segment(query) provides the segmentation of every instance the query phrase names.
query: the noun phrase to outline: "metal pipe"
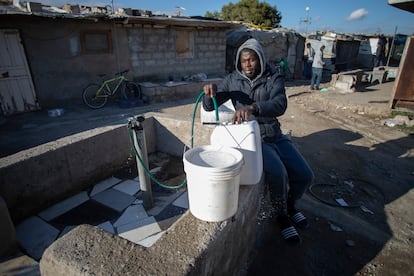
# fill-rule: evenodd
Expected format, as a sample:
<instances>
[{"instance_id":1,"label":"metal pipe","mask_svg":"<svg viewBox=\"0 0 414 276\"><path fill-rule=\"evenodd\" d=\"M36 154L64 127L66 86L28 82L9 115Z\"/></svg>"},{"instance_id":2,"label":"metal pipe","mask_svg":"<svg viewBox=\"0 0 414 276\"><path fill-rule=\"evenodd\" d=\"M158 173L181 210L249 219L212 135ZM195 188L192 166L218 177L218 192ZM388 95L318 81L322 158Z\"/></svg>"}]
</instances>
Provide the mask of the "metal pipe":
<instances>
[{"instance_id":1,"label":"metal pipe","mask_svg":"<svg viewBox=\"0 0 414 276\"><path fill-rule=\"evenodd\" d=\"M132 129L134 146L137 152L138 156L136 156L137 167L138 171L140 186L143 196L143 205L146 210L150 209L153 205L153 198L152 194L151 181L149 176L146 172L143 166L148 169L148 161L146 144L145 133L144 128L142 122L146 119L142 116L135 116L129 120L129 126Z\"/></svg>"},{"instance_id":2,"label":"metal pipe","mask_svg":"<svg viewBox=\"0 0 414 276\"><path fill-rule=\"evenodd\" d=\"M396 37L398 26L396 26L395 29L393 39L389 50L388 53L387 61L386 65L388 68L390 60L394 46L394 42Z\"/></svg>"}]
</instances>

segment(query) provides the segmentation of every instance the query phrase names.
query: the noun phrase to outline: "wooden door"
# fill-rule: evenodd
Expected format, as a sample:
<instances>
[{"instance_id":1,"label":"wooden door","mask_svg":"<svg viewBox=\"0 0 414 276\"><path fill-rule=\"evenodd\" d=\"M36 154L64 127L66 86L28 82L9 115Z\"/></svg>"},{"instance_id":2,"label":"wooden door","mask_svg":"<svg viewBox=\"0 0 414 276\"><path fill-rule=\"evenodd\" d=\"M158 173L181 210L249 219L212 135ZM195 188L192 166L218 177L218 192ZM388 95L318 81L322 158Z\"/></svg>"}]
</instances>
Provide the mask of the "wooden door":
<instances>
[{"instance_id":1,"label":"wooden door","mask_svg":"<svg viewBox=\"0 0 414 276\"><path fill-rule=\"evenodd\" d=\"M0 30L0 105L2 113L6 116L40 109L35 92L25 53L23 47L18 30L10 29Z\"/></svg>"}]
</instances>

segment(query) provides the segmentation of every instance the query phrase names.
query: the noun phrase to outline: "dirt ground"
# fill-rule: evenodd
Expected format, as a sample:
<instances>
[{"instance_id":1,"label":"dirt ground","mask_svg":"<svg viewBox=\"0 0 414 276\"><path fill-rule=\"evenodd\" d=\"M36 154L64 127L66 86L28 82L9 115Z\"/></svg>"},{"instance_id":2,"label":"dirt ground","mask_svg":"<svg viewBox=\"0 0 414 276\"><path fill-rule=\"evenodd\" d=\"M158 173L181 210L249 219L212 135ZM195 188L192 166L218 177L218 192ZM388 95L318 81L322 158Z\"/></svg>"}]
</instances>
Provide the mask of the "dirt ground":
<instances>
[{"instance_id":1,"label":"dirt ground","mask_svg":"<svg viewBox=\"0 0 414 276\"><path fill-rule=\"evenodd\" d=\"M314 112L316 107L306 101L307 93L299 97L291 98L288 112L280 119L285 129L292 130L293 140L306 158L315 172L315 180L299 205L310 220L310 229L299 231L302 238L302 244L294 248L284 243L279 237L279 229L272 219L265 216L261 222L262 231L247 271L249 275L379 275L414 275L413 259L414 217L411 213L413 200L414 168L413 157L414 137L402 134L398 130L382 126L378 118L360 115L339 109L332 112ZM348 203L349 207L342 207L335 201L341 197ZM379 137L396 137L392 140L384 139Z\"/></svg>"},{"instance_id":2,"label":"dirt ground","mask_svg":"<svg viewBox=\"0 0 414 276\"><path fill-rule=\"evenodd\" d=\"M269 213L267 204L263 204L258 223L259 231L255 247L241 275L414 275L414 215L412 215L414 198L414 136L383 125L380 118L342 108L326 108L313 100L307 86L288 87L289 103L288 111L280 119L284 131L292 133L292 139L313 168L315 175L315 181L299 203L299 207L310 220L310 228L306 230L299 230L303 244L293 247L288 245L280 238L280 230ZM82 114L74 116L76 127L69 120L56 121L54 127L60 131L44 131L41 136L35 132L47 127L34 118L29 121L19 116L0 127L3 134L17 126L19 121L27 121L13 137L2 135L1 147L10 153L27 148L45 141L52 141L62 136L67 135L128 117L128 110L110 114L110 106L105 111L98 111L84 118ZM155 106L150 110L175 114L192 116L194 103L189 103L177 106ZM343 199L350 206L340 206L336 199ZM7 144L7 139L17 142L13 147ZM30 134L30 138L21 136Z\"/></svg>"},{"instance_id":3,"label":"dirt ground","mask_svg":"<svg viewBox=\"0 0 414 276\"><path fill-rule=\"evenodd\" d=\"M291 247L280 238L280 229L270 215L266 200L262 208L258 224L259 230L256 245L241 275L414 275L414 240L414 217L411 213L413 209L414 194L412 189L414 185L414 136L383 125L382 118L360 114L344 109L321 109L317 102L311 101L307 86L296 86L288 89L289 105L287 112L280 119L284 132L291 131L293 140L313 168L316 180L298 204L310 221L310 228L306 230L299 230L302 240L302 245ZM184 114L190 110L186 107L180 107L163 110L171 113ZM349 206L340 206L335 199L343 199Z\"/></svg>"}]
</instances>

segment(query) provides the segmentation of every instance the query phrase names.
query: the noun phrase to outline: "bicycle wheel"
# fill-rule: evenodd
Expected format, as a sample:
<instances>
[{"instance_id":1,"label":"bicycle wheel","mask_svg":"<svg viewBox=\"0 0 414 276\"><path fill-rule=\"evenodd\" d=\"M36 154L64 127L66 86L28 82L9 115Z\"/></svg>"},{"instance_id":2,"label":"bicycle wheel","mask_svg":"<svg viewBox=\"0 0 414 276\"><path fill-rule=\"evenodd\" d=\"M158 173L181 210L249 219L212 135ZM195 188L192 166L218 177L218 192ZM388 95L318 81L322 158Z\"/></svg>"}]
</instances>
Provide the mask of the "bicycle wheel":
<instances>
[{"instance_id":1,"label":"bicycle wheel","mask_svg":"<svg viewBox=\"0 0 414 276\"><path fill-rule=\"evenodd\" d=\"M83 100L85 104L91 108L96 109L103 107L106 103L107 101L107 97L106 93L102 93L105 91L103 91L98 95L97 96L97 92L100 87L100 85L96 84L90 84L84 89L83 94Z\"/></svg>"},{"instance_id":2,"label":"bicycle wheel","mask_svg":"<svg viewBox=\"0 0 414 276\"><path fill-rule=\"evenodd\" d=\"M124 99L130 99L137 98L141 99L141 91L140 86L133 82L126 82L124 86L122 88L122 95Z\"/></svg>"}]
</instances>

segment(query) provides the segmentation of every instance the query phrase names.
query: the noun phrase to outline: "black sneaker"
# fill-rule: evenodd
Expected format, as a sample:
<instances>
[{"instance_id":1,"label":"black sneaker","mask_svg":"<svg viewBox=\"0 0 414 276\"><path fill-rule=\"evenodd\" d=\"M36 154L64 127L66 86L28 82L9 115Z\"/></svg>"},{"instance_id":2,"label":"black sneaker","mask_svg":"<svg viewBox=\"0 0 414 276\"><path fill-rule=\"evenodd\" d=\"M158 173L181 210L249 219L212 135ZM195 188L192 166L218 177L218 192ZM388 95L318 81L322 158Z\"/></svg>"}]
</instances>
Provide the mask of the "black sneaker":
<instances>
[{"instance_id":1,"label":"black sneaker","mask_svg":"<svg viewBox=\"0 0 414 276\"><path fill-rule=\"evenodd\" d=\"M290 244L293 245L297 245L301 244L301 239L297 231L293 225L292 225L288 216L284 215L280 215L277 219L280 226L282 238Z\"/></svg>"},{"instance_id":2,"label":"black sneaker","mask_svg":"<svg viewBox=\"0 0 414 276\"><path fill-rule=\"evenodd\" d=\"M306 217L301 212L296 210L297 209L293 209L289 214L290 219L297 227L301 229L305 229L309 228L309 223Z\"/></svg>"}]
</instances>

